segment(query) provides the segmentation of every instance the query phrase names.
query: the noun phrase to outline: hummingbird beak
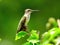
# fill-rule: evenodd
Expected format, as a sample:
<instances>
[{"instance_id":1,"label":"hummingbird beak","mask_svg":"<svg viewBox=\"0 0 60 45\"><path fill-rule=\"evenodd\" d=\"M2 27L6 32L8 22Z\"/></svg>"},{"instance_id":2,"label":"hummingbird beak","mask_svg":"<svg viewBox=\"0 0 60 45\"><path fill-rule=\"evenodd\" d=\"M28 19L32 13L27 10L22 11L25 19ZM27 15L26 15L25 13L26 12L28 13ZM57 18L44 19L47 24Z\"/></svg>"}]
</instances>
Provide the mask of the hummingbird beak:
<instances>
[{"instance_id":1,"label":"hummingbird beak","mask_svg":"<svg viewBox=\"0 0 60 45\"><path fill-rule=\"evenodd\" d=\"M41 11L39 10L32 10L32 12L37 11Z\"/></svg>"}]
</instances>

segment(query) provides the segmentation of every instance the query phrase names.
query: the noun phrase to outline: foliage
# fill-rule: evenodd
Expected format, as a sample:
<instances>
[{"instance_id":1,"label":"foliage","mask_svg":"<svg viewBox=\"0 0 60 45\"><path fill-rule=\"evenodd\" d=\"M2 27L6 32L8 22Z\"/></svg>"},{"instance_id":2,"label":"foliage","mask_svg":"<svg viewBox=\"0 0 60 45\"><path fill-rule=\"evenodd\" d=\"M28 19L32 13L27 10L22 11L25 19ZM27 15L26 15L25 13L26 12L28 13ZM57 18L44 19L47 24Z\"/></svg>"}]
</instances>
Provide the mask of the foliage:
<instances>
[{"instance_id":1,"label":"foliage","mask_svg":"<svg viewBox=\"0 0 60 45\"><path fill-rule=\"evenodd\" d=\"M27 33L23 31L20 31L20 32L16 34L16 36L15 40L17 40L25 36Z\"/></svg>"},{"instance_id":2,"label":"foliage","mask_svg":"<svg viewBox=\"0 0 60 45\"><path fill-rule=\"evenodd\" d=\"M42 36L42 39L41 44L44 45L59 45L60 43L60 28L58 27L59 25L57 21L53 18L49 18L49 19L48 23L49 21L50 25L54 25L51 27L51 26L47 28L51 28L50 27L52 28L48 30L50 31L44 33ZM59 23L60 23L60 22L59 21Z\"/></svg>"},{"instance_id":3,"label":"foliage","mask_svg":"<svg viewBox=\"0 0 60 45\"><path fill-rule=\"evenodd\" d=\"M60 28L54 28L50 30L49 31L44 33L42 36L42 45L53 44L53 45L57 43L58 39L58 36L60 38ZM60 40L60 39L59 39L59 40Z\"/></svg>"},{"instance_id":4,"label":"foliage","mask_svg":"<svg viewBox=\"0 0 60 45\"><path fill-rule=\"evenodd\" d=\"M39 32L36 31L38 30L32 30L29 34L29 38L28 38L26 43L22 44L25 45L59 45L60 43L60 28L58 26L57 21L54 20L56 19L50 18L49 21L50 24L54 26L51 28L46 32L41 35L41 39L39 39ZM22 31L20 32L16 35L16 40L20 39L21 38L28 34L29 33L25 32Z\"/></svg>"},{"instance_id":5,"label":"foliage","mask_svg":"<svg viewBox=\"0 0 60 45\"><path fill-rule=\"evenodd\" d=\"M40 42L39 39L39 35L36 30L32 30L30 35L28 39L27 38L28 43L27 41L24 45L28 45L26 44L32 45L36 45L34 44L38 45L38 42Z\"/></svg>"}]
</instances>

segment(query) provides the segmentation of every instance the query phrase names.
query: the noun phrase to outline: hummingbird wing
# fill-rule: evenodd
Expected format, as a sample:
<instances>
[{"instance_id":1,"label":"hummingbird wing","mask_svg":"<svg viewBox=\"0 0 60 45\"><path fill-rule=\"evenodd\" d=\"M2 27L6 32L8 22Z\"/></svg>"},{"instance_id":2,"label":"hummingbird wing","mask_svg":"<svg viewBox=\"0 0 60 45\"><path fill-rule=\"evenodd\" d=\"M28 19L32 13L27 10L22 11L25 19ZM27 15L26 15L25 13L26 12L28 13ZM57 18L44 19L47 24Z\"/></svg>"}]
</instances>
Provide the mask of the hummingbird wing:
<instances>
[{"instance_id":1,"label":"hummingbird wing","mask_svg":"<svg viewBox=\"0 0 60 45\"><path fill-rule=\"evenodd\" d=\"M25 31L26 30L25 21L26 23L26 18L27 17L23 16L20 21L17 28L17 33L21 31Z\"/></svg>"},{"instance_id":2,"label":"hummingbird wing","mask_svg":"<svg viewBox=\"0 0 60 45\"><path fill-rule=\"evenodd\" d=\"M26 28L25 24L26 20L26 18L27 17L23 16L20 21L17 28L17 32L16 35L15 40L17 40L23 37L28 33L24 31L27 29Z\"/></svg>"}]
</instances>

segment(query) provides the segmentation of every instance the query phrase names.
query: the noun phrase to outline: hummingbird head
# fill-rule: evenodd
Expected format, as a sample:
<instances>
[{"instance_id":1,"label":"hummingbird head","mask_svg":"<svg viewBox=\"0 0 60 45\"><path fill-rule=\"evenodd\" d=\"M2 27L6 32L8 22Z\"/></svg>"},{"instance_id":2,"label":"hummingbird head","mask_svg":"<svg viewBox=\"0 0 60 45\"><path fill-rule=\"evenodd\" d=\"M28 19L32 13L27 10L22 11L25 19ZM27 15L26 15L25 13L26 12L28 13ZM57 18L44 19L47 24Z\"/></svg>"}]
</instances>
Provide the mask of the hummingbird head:
<instances>
[{"instance_id":1,"label":"hummingbird head","mask_svg":"<svg viewBox=\"0 0 60 45\"><path fill-rule=\"evenodd\" d=\"M32 12L32 10L30 9L26 9L25 12L27 14L31 14Z\"/></svg>"},{"instance_id":2,"label":"hummingbird head","mask_svg":"<svg viewBox=\"0 0 60 45\"><path fill-rule=\"evenodd\" d=\"M26 14L30 14L35 11L40 11L38 10L26 9L25 12Z\"/></svg>"}]
</instances>

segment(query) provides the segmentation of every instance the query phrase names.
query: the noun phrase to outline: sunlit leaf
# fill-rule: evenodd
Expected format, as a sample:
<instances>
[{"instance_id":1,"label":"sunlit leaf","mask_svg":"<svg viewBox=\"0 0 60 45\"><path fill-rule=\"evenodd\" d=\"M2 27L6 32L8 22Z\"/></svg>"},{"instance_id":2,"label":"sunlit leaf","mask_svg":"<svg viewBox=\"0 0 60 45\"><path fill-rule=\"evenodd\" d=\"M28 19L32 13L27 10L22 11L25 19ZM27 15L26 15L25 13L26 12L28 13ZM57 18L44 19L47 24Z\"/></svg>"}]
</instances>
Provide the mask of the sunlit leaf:
<instances>
[{"instance_id":1,"label":"sunlit leaf","mask_svg":"<svg viewBox=\"0 0 60 45\"><path fill-rule=\"evenodd\" d=\"M36 30L32 30L31 33L30 37L26 40L30 42L32 43L36 43L39 42L39 35Z\"/></svg>"},{"instance_id":2,"label":"sunlit leaf","mask_svg":"<svg viewBox=\"0 0 60 45\"><path fill-rule=\"evenodd\" d=\"M27 42L22 45L32 45L32 43L28 42Z\"/></svg>"},{"instance_id":3,"label":"sunlit leaf","mask_svg":"<svg viewBox=\"0 0 60 45\"><path fill-rule=\"evenodd\" d=\"M17 40L23 37L27 34L27 32L21 31L20 32L16 34L16 36L15 40Z\"/></svg>"}]
</instances>

